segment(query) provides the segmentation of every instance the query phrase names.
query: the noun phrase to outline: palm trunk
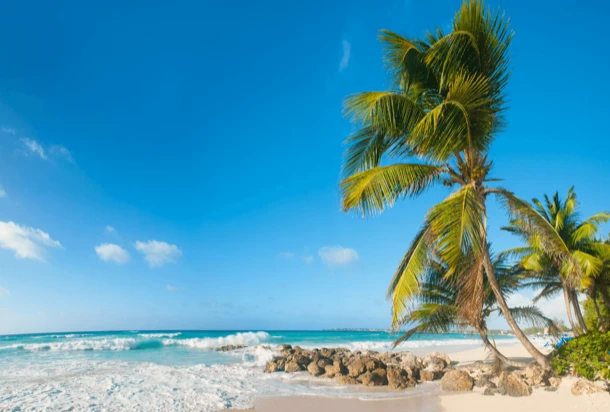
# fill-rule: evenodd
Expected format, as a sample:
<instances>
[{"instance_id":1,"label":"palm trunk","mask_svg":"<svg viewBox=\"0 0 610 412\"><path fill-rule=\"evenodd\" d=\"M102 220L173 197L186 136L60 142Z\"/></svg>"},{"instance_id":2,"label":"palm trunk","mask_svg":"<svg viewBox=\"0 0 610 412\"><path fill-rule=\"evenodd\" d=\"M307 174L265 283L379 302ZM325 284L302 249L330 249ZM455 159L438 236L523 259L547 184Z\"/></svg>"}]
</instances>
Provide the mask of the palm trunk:
<instances>
[{"instance_id":1,"label":"palm trunk","mask_svg":"<svg viewBox=\"0 0 610 412\"><path fill-rule=\"evenodd\" d=\"M600 294L604 303L610 312L610 297L607 290L601 287Z\"/></svg>"},{"instance_id":2,"label":"palm trunk","mask_svg":"<svg viewBox=\"0 0 610 412\"><path fill-rule=\"evenodd\" d=\"M595 296L589 298L592 300L594 307L598 320L598 326L601 328L603 328L604 321L600 312Z\"/></svg>"},{"instance_id":3,"label":"palm trunk","mask_svg":"<svg viewBox=\"0 0 610 412\"><path fill-rule=\"evenodd\" d=\"M498 306L499 306L507 322L515 335L538 364L545 368L550 367L550 360L534 346L520 328L511 313L501 292L489 254L486 242L483 242L483 262L485 270L493 292L496 297Z\"/></svg>"},{"instance_id":4,"label":"palm trunk","mask_svg":"<svg viewBox=\"0 0 610 412\"><path fill-rule=\"evenodd\" d=\"M514 361L508 358L499 351L494 344L491 343L487 335L487 330L481 328L477 328L478 331L485 345L501 362L510 366L519 368L528 366L528 364L522 362Z\"/></svg>"},{"instance_id":5,"label":"palm trunk","mask_svg":"<svg viewBox=\"0 0 610 412\"><path fill-rule=\"evenodd\" d=\"M579 336L581 334L579 329L575 324L572 313L571 305L571 301L568 288L566 284L562 282L564 297L568 319L575 336Z\"/></svg>"},{"instance_id":6,"label":"palm trunk","mask_svg":"<svg viewBox=\"0 0 610 412\"><path fill-rule=\"evenodd\" d=\"M584 322L584 319L581 311L576 292L572 290L571 293L571 297L572 303L574 310L575 315L578 321L581 331L586 334L588 331Z\"/></svg>"}]
</instances>

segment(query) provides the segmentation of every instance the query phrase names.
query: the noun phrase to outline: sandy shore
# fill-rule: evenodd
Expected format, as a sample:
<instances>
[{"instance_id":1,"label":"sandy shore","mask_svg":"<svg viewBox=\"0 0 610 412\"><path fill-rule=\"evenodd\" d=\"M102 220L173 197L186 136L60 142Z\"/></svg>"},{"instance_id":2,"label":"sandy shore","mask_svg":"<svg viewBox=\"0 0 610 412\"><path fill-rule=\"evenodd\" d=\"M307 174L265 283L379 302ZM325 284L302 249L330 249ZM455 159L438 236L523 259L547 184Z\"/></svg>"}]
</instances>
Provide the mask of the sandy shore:
<instances>
[{"instance_id":1,"label":"sandy shore","mask_svg":"<svg viewBox=\"0 0 610 412\"><path fill-rule=\"evenodd\" d=\"M575 396L571 394L571 387L576 380L572 378L564 378L562 384L556 392L548 392L537 388L530 397L515 398L504 396L483 396L483 389L475 387L473 392L458 394L442 393L430 395L414 396L398 399L366 401L362 400L307 396L272 398L259 398L255 400L255 408L249 411L264 412L303 412L307 411L324 412L346 411L355 412L405 412L409 411L428 412L491 412L550 412L577 411L581 412L596 411L610 411L610 395L607 393L592 395ZM485 360L487 355L483 347L449 354L454 364L465 365L480 360ZM501 346L502 353L514 360L531 361L525 349L520 344Z\"/></svg>"}]
</instances>

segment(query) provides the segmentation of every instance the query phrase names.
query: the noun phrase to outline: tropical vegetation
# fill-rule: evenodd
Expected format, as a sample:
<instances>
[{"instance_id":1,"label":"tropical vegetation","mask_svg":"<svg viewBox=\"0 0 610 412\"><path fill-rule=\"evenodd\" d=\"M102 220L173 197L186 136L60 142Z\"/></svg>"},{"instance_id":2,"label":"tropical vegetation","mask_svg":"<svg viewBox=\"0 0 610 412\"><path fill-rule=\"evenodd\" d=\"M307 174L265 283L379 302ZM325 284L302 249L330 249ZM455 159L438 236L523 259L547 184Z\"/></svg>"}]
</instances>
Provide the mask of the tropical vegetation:
<instances>
[{"instance_id":1,"label":"tropical vegetation","mask_svg":"<svg viewBox=\"0 0 610 412\"><path fill-rule=\"evenodd\" d=\"M417 196L439 184L453 190L446 199L432 207L398 267L388 289L393 311L393 327L399 327L409 305L416 302L429 259L438 258L447 268L445 275L455 286L456 317L474 328L480 326L484 314L486 281L494 295L499 309L516 336L538 363L547 367L549 360L529 340L521 329L507 304L491 260L487 232L487 202L492 195L507 208L513 217L526 222L536 217L530 206L505 189L491 185L497 180L491 177L492 163L487 155L492 143L505 124L505 90L509 76L509 47L513 36L503 15L485 8L483 1L470 0L463 3L448 32L438 28L421 39L408 38L387 30L381 31L380 38L385 48L385 61L392 77L391 90L359 93L348 97L345 102L346 114L360 127L347 141L348 147L344 163L345 179L341 182L342 206L345 211L358 210L364 215L378 214L401 198ZM541 235L541 243L554 243L554 238L546 238L544 231ZM560 250L555 258L565 258Z\"/></svg>"},{"instance_id":2,"label":"tropical vegetation","mask_svg":"<svg viewBox=\"0 0 610 412\"><path fill-rule=\"evenodd\" d=\"M563 375L569 373L574 373L584 377L590 380L603 379L610 379L610 333L598 333L594 332L577 338L568 342L557 350L553 355L552 366L559 375Z\"/></svg>"}]
</instances>

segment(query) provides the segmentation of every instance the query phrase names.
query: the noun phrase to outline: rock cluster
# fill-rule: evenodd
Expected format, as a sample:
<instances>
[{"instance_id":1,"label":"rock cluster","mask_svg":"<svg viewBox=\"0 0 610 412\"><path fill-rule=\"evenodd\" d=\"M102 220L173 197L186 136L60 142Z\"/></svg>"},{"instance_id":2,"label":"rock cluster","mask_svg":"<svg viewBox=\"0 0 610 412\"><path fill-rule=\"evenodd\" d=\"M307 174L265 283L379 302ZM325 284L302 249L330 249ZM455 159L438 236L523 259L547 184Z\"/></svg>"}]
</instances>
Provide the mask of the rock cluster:
<instances>
[{"instance_id":1,"label":"rock cluster","mask_svg":"<svg viewBox=\"0 0 610 412\"><path fill-rule=\"evenodd\" d=\"M414 387L417 383L440 380L440 388L445 391L472 391L475 386L484 389L484 395L506 395L515 397L531 395L533 388L543 388L548 391L554 391L561 383L561 378L553 376L552 372L533 364L522 370L496 372L492 365L480 361L459 369L454 368L448 355L438 352L432 352L423 357L419 357L410 352L398 352L352 351L342 348L327 348L307 350L298 346L280 345L280 354L267 363L264 371L268 373L281 372L293 373L303 371L317 377L332 378L340 385L386 386L392 389L399 390ZM598 389L582 386L581 392L589 393Z\"/></svg>"},{"instance_id":2,"label":"rock cluster","mask_svg":"<svg viewBox=\"0 0 610 412\"><path fill-rule=\"evenodd\" d=\"M419 382L441 379L447 371L452 369L449 357L443 353L435 352L429 353L425 358L420 358L409 352L395 353L381 353L373 351L357 351L353 352L343 348L326 348L309 350L303 349L298 346L280 345L280 354L267 363L264 372L269 373L283 371L289 373L301 371L307 371L313 376L332 378L340 385L387 386L392 389L403 389L413 387ZM461 390L466 386L462 383L452 385Z\"/></svg>"},{"instance_id":3,"label":"rock cluster","mask_svg":"<svg viewBox=\"0 0 610 412\"><path fill-rule=\"evenodd\" d=\"M225 352L240 349L242 349L246 347L246 345L227 345L216 348L215 350L221 352Z\"/></svg>"}]
</instances>

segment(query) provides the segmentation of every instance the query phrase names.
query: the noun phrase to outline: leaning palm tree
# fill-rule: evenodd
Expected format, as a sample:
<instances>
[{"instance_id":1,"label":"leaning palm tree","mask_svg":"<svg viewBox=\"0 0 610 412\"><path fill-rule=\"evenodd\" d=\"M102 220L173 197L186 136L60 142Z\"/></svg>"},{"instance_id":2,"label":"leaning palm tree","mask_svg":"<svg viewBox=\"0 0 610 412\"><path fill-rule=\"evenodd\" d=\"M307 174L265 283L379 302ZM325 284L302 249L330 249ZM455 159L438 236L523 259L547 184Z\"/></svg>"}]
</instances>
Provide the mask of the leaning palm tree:
<instances>
[{"instance_id":1,"label":"leaning palm tree","mask_svg":"<svg viewBox=\"0 0 610 412\"><path fill-rule=\"evenodd\" d=\"M505 251L505 253L519 258L521 266L530 272L532 280L526 286L541 288L535 299L548 298L563 291L569 321L576 334L586 333L587 330L578 299L579 292L583 291L590 296L596 296L599 284L604 280L604 267L608 265L610 246L595 238L600 226L610 219L610 214L603 212L595 214L582 222L579 217L577 198L573 186L562 201L557 191L552 198L544 195L543 201L534 198L532 202L537 218L526 221L515 219L511 220L510 225L504 229L519 236L527 245ZM547 234L556 238L552 249L540 242L540 230L550 228ZM552 258L560 252L571 255L572 260L560 260Z\"/></svg>"},{"instance_id":2,"label":"leaning palm tree","mask_svg":"<svg viewBox=\"0 0 610 412\"><path fill-rule=\"evenodd\" d=\"M399 321L399 325L411 325L395 342L394 347L419 333L445 333L457 330L468 330L470 325L465 320L460 318L457 299L458 295L453 276L447 274L449 270L447 266L436 259L430 259L423 275L420 279L416 302ZM484 292L484 303L480 323L474 328L480 335L486 347L497 359L506 364L517 367L524 366L521 362L512 360L503 355L489 338L491 334L487 327L486 319L493 314L502 315L501 311L497 305L497 299L489 286L489 282L485 279ZM519 289L524 279L522 269L518 266L507 266L507 257L502 255L492 260L493 265L500 288L505 299ZM510 307L511 314L518 320L529 323L533 327L547 328L554 334L559 332L553 320L543 315L541 311L535 306Z\"/></svg>"},{"instance_id":3,"label":"leaning palm tree","mask_svg":"<svg viewBox=\"0 0 610 412\"><path fill-rule=\"evenodd\" d=\"M461 316L474 326L479 323L483 305L483 280L486 276L506 320L516 336L538 363L547 367L550 361L530 342L513 317L500 290L487 247L487 199L494 194L514 215L526 220L533 214L528 205L506 190L489 186L492 164L487 155L491 144L504 124L505 95L504 90L508 80L508 50L512 35L503 16L485 9L482 1L471 0L464 2L456 15L450 32L445 33L439 28L422 40L409 39L389 31L382 31L380 36L386 50L385 61L392 75L393 85L390 91L360 93L346 98L346 112L360 128L347 140L349 145L344 164L345 179L341 182L343 210L360 210L365 215L380 213L400 198L419 195L434 185L442 184L454 190L450 196L431 208L390 283L388 296L392 303L394 328L416 294L427 261L433 253L448 265L449 273L458 274L458 308Z\"/></svg>"}]
</instances>

